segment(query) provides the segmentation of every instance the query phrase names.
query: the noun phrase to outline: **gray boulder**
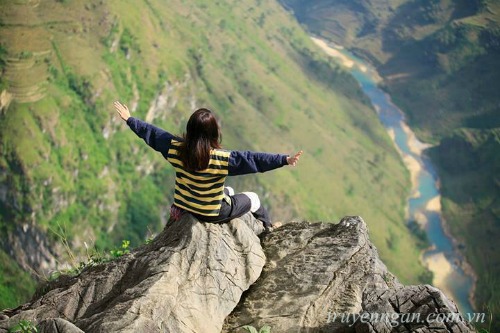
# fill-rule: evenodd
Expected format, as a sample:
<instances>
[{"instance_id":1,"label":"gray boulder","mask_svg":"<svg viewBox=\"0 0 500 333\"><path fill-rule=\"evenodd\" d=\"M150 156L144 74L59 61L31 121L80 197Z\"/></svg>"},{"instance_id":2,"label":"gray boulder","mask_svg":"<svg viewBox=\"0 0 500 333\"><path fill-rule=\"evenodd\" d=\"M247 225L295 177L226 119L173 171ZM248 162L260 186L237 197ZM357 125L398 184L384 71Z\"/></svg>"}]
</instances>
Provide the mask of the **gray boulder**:
<instances>
[{"instance_id":1,"label":"gray boulder","mask_svg":"<svg viewBox=\"0 0 500 333\"><path fill-rule=\"evenodd\" d=\"M360 316L365 315L366 320L359 320L355 323L356 333L376 333L391 332L392 329L397 329L397 332L469 332L474 331L459 312L457 306L443 294L440 290L429 285L421 285L417 286L407 286L402 288L383 290L377 290L367 291L363 298L363 311ZM376 321L373 314L384 314L387 318L383 320L379 317Z\"/></svg>"},{"instance_id":2,"label":"gray boulder","mask_svg":"<svg viewBox=\"0 0 500 333\"><path fill-rule=\"evenodd\" d=\"M28 320L40 327L40 332L52 333L57 324L60 332L70 333L79 332L78 328L86 332L98 333L123 332L137 333L170 332L220 332L224 320L238 303L243 292L258 278L265 263L265 257L257 235L263 231L262 224L248 215L225 224L201 223L189 215L185 215L181 220L168 224L162 233L151 243L141 247L129 254L108 263L86 269L77 277L64 277L45 286L30 302L16 309L2 312L10 318L0 321L0 332L4 332L21 320ZM76 325L73 330L59 320L49 321L54 318L61 318Z\"/></svg>"},{"instance_id":3,"label":"gray boulder","mask_svg":"<svg viewBox=\"0 0 500 333\"><path fill-rule=\"evenodd\" d=\"M322 224L294 223L288 224L263 238L262 242L267 258L267 262L259 279L244 295L241 302L226 320L223 332L245 332L241 326L248 325L258 328L269 324L273 333L288 332L437 332L472 332L472 327L459 315L456 305L437 289L430 286L404 286L387 269L379 257L376 249L369 240L367 226L360 217L346 217L338 224ZM404 313L419 314L423 321L429 313L449 313L457 315L453 320L445 324L415 321L408 324Z\"/></svg>"}]
</instances>

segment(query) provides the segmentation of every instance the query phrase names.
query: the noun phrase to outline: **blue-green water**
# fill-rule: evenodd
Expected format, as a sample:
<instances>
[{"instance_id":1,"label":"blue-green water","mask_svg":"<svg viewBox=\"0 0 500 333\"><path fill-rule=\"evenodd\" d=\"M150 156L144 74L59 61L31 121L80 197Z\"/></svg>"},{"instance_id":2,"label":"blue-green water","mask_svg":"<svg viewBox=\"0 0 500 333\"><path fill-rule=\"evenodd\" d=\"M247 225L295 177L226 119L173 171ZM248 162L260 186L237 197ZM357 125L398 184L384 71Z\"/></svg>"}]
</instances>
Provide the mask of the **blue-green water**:
<instances>
[{"instance_id":1,"label":"blue-green water","mask_svg":"<svg viewBox=\"0 0 500 333\"><path fill-rule=\"evenodd\" d=\"M441 252L452 266L452 271L447 277L445 283L448 294L456 303L462 313L472 313L473 309L469 300L469 295L473 286L473 279L465 273L456 263L463 260L460 254L455 251L452 241L444 232L440 213L426 210L426 206L429 201L439 195L439 191L436 172L431 162L425 155L421 156L412 152L408 144L409 137L402 127L405 121L403 114L391 101L390 97L376 85L376 73L364 62L343 50L341 52L356 63L350 70L359 83L362 89L369 98L376 109L380 119L385 128L393 132L395 143L404 156L410 156L419 162L422 168L418 178L418 194L409 199L409 219L415 219L415 214L423 214L427 219L426 232L433 249L424 253L424 261ZM365 71L360 70L364 67Z\"/></svg>"}]
</instances>

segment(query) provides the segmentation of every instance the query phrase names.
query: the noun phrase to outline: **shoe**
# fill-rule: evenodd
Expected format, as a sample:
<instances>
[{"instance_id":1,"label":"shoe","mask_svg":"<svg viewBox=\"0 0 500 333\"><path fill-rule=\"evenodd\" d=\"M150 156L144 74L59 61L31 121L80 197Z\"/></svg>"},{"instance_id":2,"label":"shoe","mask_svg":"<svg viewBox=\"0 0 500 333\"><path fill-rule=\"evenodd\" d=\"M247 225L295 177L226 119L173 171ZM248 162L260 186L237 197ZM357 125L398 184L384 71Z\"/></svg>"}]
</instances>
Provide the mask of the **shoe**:
<instances>
[{"instance_id":1,"label":"shoe","mask_svg":"<svg viewBox=\"0 0 500 333\"><path fill-rule=\"evenodd\" d=\"M270 233L279 228L284 224L281 222L276 222L270 227L265 227L265 231L266 233Z\"/></svg>"},{"instance_id":2,"label":"shoe","mask_svg":"<svg viewBox=\"0 0 500 333\"><path fill-rule=\"evenodd\" d=\"M281 222L276 222L273 224L272 225L273 230L274 230L281 227L282 225L283 227L283 223Z\"/></svg>"}]
</instances>

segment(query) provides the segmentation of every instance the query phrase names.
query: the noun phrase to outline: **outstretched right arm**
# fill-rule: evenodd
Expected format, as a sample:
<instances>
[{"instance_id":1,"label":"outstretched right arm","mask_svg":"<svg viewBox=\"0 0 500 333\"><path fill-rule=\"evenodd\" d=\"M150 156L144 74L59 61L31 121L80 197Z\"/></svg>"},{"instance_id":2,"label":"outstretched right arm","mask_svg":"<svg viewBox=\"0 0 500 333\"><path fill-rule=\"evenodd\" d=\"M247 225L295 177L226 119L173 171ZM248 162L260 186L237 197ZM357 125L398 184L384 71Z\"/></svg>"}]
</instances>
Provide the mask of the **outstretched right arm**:
<instances>
[{"instance_id":1,"label":"outstretched right arm","mask_svg":"<svg viewBox=\"0 0 500 333\"><path fill-rule=\"evenodd\" d=\"M228 168L230 176L241 175L260 172L266 172L287 165L296 166L299 159L303 152L301 151L292 156L281 154L274 154L257 152L247 151L231 151L229 159Z\"/></svg>"},{"instance_id":2,"label":"outstretched right arm","mask_svg":"<svg viewBox=\"0 0 500 333\"><path fill-rule=\"evenodd\" d=\"M119 102L117 100L114 104L116 110L120 116L127 124L136 135L141 138L151 147L155 150L163 154L167 154L170 146L173 135L162 129L133 117L131 117L127 107Z\"/></svg>"}]
</instances>

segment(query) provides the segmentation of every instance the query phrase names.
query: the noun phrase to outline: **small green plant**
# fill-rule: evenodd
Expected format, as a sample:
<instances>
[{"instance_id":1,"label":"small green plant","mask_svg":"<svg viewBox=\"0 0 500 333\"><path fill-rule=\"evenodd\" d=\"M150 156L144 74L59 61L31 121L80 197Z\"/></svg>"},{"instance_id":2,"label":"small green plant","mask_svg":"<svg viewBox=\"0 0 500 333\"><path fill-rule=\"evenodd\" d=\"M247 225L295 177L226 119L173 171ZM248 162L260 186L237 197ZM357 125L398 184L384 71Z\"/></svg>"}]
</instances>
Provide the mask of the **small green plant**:
<instances>
[{"instance_id":1,"label":"small green plant","mask_svg":"<svg viewBox=\"0 0 500 333\"><path fill-rule=\"evenodd\" d=\"M151 244L154 239L156 235L151 229L149 225L147 227L148 232L147 234L148 236L145 241L145 244Z\"/></svg>"},{"instance_id":2,"label":"small green plant","mask_svg":"<svg viewBox=\"0 0 500 333\"><path fill-rule=\"evenodd\" d=\"M61 225L58 220L57 223L57 229L49 227L49 230L59 239L63 246L67 255L68 255L69 262L71 266L77 266L77 260L75 255L72 250L68 240L68 236L67 231L65 225Z\"/></svg>"},{"instance_id":3,"label":"small green plant","mask_svg":"<svg viewBox=\"0 0 500 333\"><path fill-rule=\"evenodd\" d=\"M23 52L19 53L19 59L28 59L32 57L33 55L33 53L29 51L21 51Z\"/></svg>"},{"instance_id":4,"label":"small green plant","mask_svg":"<svg viewBox=\"0 0 500 333\"><path fill-rule=\"evenodd\" d=\"M59 270L54 270L53 272L52 270L46 278L47 281L52 281L56 280L61 276L62 272Z\"/></svg>"},{"instance_id":5,"label":"small green plant","mask_svg":"<svg viewBox=\"0 0 500 333\"><path fill-rule=\"evenodd\" d=\"M9 333L18 333L16 332L23 333L38 333L38 329L36 327L31 321L27 320L22 320L8 330Z\"/></svg>"},{"instance_id":6,"label":"small green plant","mask_svg":"<svg viewBox=\"0 0 500 333\"><path fill-rule=\"evenodd\" d=\"M78 266L72 269L72 270L74 274L78 274L86 268L96 266L103 263L110 261L111 260L105 257L100 253L96 252L89 256L88 255L88 259L85 263L85 261L81 261Z\"/></svg>"},{"instance_id":7,"label":"small green plant","mask_svg":"<svg viewBox=\"0 0 500 333\"><path fill-rule=\"evenodd\" d=\"M130 253L129 249L130 241L126 240L123 240L122 243L121 248L115 248L115 249L110 251L110 254L113 256L111 257L117 258L129 253Z\"/></svg>"},{"instance_id":8,"label":"small green plant","mask_svg":"<svg viewBox=\"0 0 500 333\"><path fill-rule=\"evenodd\" d=\"M271 327L267 325L264 326L260 328L259 332L254 326L248 325L244 325L246 326L241 327L251 333L270 333L271 331Z\"/></svg>"},{"instance_id":9,"label":"small green plant","mask_svg":"<svg viewBox=\"0 0 500 333\"><path fill-rule=\"evenodd\" d=\"M117 258L129 253L130 240L123 240L120 248L116 248L110 251L109 254L99 250L95 246L90 248L86 242L84 242L86 253L86 259L78 261L77 256L73 253L68 240L65 228L58 223L57 224L59 230L50 229L53 233L59 237L68 255L69 259L70 268L54 271L50 273L46 280L51 281L58 279L62 275L66 275L75 276L81 273L86 268L96 266L100 264L108 262L115 258Z\"/></svg>"}]
</instances>

